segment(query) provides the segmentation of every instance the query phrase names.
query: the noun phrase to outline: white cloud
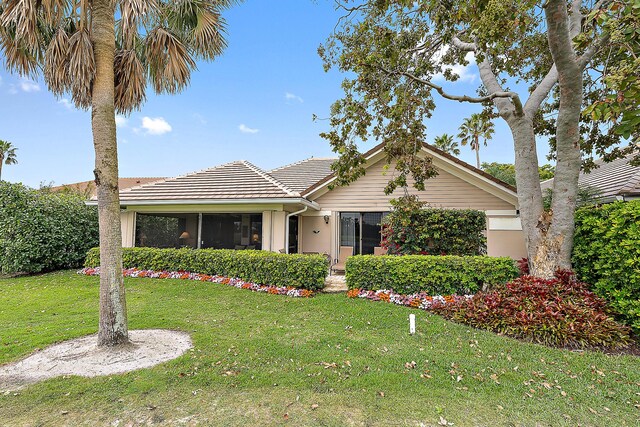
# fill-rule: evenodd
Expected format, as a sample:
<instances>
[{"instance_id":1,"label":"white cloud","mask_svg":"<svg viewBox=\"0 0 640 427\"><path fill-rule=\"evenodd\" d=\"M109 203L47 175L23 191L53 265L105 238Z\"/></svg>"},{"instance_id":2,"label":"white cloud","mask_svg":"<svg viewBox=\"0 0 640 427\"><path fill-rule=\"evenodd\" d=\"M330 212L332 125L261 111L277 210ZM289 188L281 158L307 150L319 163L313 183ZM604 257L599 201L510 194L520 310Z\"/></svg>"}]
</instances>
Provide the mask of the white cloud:
<instances>
[{"instance_id":1,"label":"white cloud","mask_svg":"<svg viewBox=\"0 0 640 427\"><path fill-rule=\"evenodd\" d=\"M286 92L285 95L285 99L288 101L299 101L297 102L302 103L304 102L302 98L299 96L289 92Z\"/></svg>"},{"instance_id":2,"label":"white cloud","mask_svg":"<svg viewBox=\"0 0 640 427\"><path fill-rule=\"evenodd\" d=\"M161 135L173 131L171 126L163 117L152 118L146 116L142 118L142 128L150 135Z\"/></svg>"},{"instance_id":3,"label":"white cloud","mask_svg":"<svg viewBox=\"0 0 640 427\"><path fill-rule=\"evenodd\" d=\"M66 98L62 98L57 102L66 108L70 110L74 109L74 105L73 104L70 100Z\"/></svg>"},{"instance_id":4,"label":"white cloud","mask_svg":"<svg viewBox=\"0 0 640 427\"><path fill-rule=\"evenodd\" d=\"M238 127L239 130L243 133L245 133L254 134L259 132L259 129L250 128L244 124L240 124Z\"/></svg>"},{"instance_id":5,"label":"white cloud","mask_svg":"<svg viewBox=\"0 0 640 427\"><path fill-rule=\"evenodd\" d=\"M40 87L38 83L31 80L26 79L22 79L20 83L19 84L20 89L23 91L28 93L40 91Z\"/></svg>"},{"instance_id":6,"label":"white cloud","mask_svg":"<svg viewBox=\"0 0 640 427\"><path fill-rule=\"evenodd\" d=\"M116 126L119 127L126 127L128 120L125 116L120 115L116 115L115 118Z\"/></svg>"}]
</instances>

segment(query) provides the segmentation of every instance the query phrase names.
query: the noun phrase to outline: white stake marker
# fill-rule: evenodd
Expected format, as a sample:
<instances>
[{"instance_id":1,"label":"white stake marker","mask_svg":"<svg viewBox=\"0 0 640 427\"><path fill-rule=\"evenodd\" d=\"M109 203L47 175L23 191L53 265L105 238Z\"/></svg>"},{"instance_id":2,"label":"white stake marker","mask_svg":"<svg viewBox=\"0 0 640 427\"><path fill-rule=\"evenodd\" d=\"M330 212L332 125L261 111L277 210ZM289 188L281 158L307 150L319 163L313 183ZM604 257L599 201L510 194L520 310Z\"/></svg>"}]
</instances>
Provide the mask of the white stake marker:
<instances>
[{"instance_id":1,"label":"white stake marker","mask_svg":"<svg viewBox=\"0 0 640 427\"><path fill-rule=\"evenodd\" d=\"M410 314L409 317L410 329L410 333L411 335L415 334L416 330L415 321L415 314Z\"/></svg>"}]
</instances>

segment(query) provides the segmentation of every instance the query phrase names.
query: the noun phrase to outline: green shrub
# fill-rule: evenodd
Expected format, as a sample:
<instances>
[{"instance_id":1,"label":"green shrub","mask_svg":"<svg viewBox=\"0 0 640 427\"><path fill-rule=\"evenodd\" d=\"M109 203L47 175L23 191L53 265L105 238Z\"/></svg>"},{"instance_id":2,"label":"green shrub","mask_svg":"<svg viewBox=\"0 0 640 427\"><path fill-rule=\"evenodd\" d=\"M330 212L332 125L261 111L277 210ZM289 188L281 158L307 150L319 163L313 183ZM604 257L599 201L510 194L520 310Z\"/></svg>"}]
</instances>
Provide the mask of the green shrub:
<instances>
[{"instance_id":1,"label":"green shrub","mask_svg":"<svg viewBox=\"0 0 640 427\"><path fill-rule=\"evenodd\" d=\"M74 194L66 194L54 193L47 190L34 190L23 185L0 182L0 269L4 274L21 273L36 273L80 266L88 249L98 244L98 220L96 208L86 206L82 197Z\"/></svg>"},{"instance_id":2,"label":"green shrub","mask_svg":"<svg viewBox=\"0 0 640 427\"><path fill-rule=\"evenodd\" d=\"M350 289L360 288L369 290L390 289L402 294L412 294L424 291L431 295L466 294L474 293L483 288L485 284L490 285L503 284L518 276L518 271L513 260L505 257L500 258L484 256L439 256L417 255L396 256L390 255L382 256L360 255L347 258L345 273L347 284Z\"/></svg>"},{"instance_id":3,"label":"green shrub","mask_svg":"<svg viewBox=\"0 0 640 427\"><path fill-rule=\"evenodd\" d=\"M480 255L486 253L486 238L484 234L486 227L486 216L484 212L475 210L441 209L423 209L423 203L410 196L391 201L394 207L391 213L385 217L382 226L382 246L387 248L389 254L456 255Z\"/></svg>"},{"instance_id":4,"label":"green shrub","mask_svg":"<svg viewBox=\"0 0 640 427\"><path fill-rule=\"evenodd\" d=\"M592 285L594 292L608 301L613 310L619 314L619 318L640 333L640 201L618 202L596 207L587 207L579 209L576 213L576 228L573 253L573 265L580 280Z\"/></svg>"},{"instance_id":5,"label":"green shrub","mask_svg":"<svg viewBox=\"0 0 640 427\"><path fill-rule=\"evenodd\" d=\"M445 304L438 304L431 307L434 312L454 321L527 341L558 347L612 349L626 348L632 343L628 327L618 323L608 314L605 301L587 289L588 285L576 281L571 272L558 271L554 279L543 279L530 276L523 276L506 285L498 286L490 292L479 292L471 300L460 300Z\"/></svg>"},{"instance_id":6,"label":"green shrub","mask_svg":"<svg viewBox=\"0 0 640 427\"><path fill-rule=\"evenodd\" d=\"M123 248L123 267L160 271L185 271L204 274L231 277L266 285L289 286L312 290L322 289L328 269L328 259L322 255L283 254L264 251L248 250L241 251L234 250L194 249L185 248L175 249L140 248ZM85 267L97 267L99 263L99 248L92 248L86 256Z\"/></svg>"}]
</instances>

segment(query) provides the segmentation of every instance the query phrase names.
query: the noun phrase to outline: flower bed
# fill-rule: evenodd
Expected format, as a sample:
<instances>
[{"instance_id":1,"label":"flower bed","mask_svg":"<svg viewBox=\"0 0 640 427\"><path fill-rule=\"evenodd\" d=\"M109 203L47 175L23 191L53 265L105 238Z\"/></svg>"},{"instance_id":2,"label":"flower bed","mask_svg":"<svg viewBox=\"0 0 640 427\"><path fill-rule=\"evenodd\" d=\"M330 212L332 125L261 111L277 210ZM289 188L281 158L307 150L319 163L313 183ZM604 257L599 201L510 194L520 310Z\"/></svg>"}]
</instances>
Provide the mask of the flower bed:
<instances>
[{"instance_id":1,"label":"flower bed","mask_svg":"<svg viewBox=\"0 0 640 427\"><path fill-rule=\"evenodd\" d=\"M431 296L424 292L408 295L398 294L391 290L376 290L352 289L347 292L347 297L352 298L363 298L375 301L381 301L388 302L409 307L418 308L424 310L429 310L436 307L440 307L449 304L456 303L473 298L473 295L466 295L462 296L456 295L452 295L440 296L442 295Z\"/></svg>"},{"instance_id":2,"label":"flower bed","mask_svg":"<svg viewBox=\"0 0 640 427\"><path fill-rule=\"evenodd\" d=\"M245 289L253 291L279 295L285 295L291 297L309 297L313 296L313 291L284 286L262 285L251 282L244 281L240 279L221 276L210 275L180 271L165 271L141 270L133 268L123 270L123 277L142 278L167 279L177 279L190 280L223 284L241 289ZM78 274L93 276L99 276L100 272L100 267L91 268L89 267L78 271Z\"/></svg>"}]
</instances>

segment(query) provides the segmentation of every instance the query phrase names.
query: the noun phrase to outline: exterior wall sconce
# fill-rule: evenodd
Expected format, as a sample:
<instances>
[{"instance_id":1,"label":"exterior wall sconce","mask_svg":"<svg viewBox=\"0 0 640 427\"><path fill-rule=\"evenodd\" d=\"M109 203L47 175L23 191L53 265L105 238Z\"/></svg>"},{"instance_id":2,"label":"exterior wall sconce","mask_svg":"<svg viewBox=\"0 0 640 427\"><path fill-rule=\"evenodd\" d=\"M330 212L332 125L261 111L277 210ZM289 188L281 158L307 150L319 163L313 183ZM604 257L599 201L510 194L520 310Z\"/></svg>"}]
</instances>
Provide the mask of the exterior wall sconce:
<instances>
[{"instance_id":1,"label":"exterior wall sconce","mask_svg":"<svg viewBox=\"0 0 640 427\"><path fill-rule=\"evenodd\" d=\"M320 230L313 230L313 233L316 234L320 233Z\"/></svg>"},{"instance_id":2,"label":"exterior wall sconce","mask_svg":"<svg viewBox=\"0 0 640 427\"><path fill-rule=\"evenodd\" d=\"M324 215L323 219L324 219L325 224L329 224L330 216L328 215Z\"/></svg>"}]
</instances>

